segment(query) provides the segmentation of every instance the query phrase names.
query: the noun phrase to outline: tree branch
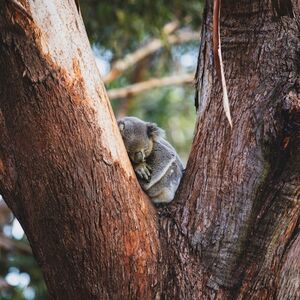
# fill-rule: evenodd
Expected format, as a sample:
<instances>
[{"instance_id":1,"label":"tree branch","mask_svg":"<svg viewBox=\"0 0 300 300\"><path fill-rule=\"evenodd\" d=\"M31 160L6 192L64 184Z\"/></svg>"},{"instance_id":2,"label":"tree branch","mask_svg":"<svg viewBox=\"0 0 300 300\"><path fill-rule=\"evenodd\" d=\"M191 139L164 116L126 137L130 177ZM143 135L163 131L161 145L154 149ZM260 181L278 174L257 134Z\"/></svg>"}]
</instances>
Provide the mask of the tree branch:
<instances>
[{"instance_id":1,"label":"tree branch","mask_svg":"<svg viewBox=\"0 0 300 300\"><path fill-rule=\"evenodd\" d=\"M7 283L7 282L4 278L0 277L0 291L3 290L8 289L13 287Z\"/></svg>"},{"instance_id":2,"label":"tree branch","mask_svg":"<svg viewBox=\"0 0 300 300\"><path fill-rule=\"evenodd\" d=\"M12 214L11 210L8 207L4 201L5 200L1 200L1 195L0 197L0 226L1 226L8 223L11 218Z\"/></svg>"},{"instance_id":3,"label":"tree branch","mask_svg":"<svg viewBox=\"0 0 300 300\"><path fill-rule=\"evenodd\" d=\"M32 253L31 249L29 245L23 242L14 240L1 234L0 235L0 249L3 249L7 251L13 252L13 251L21 253L21 254L32 255Z\"/></svg>"},{"instance_id":4,"label":"tree branch","mask_svg":"<svg viewBox=\"0 0 300 300\"><path fill-rule=\"evenodd\" d=\"M162 30L163 33L168 35L172 33L179 28L180 24L178 20L174 20L170 22L166 24L165 24Z\"/></svg>"},{"instance_id":5,"label":"tree branch","mask_svg":"<svg viewBox=\"0 0 300 300\"><path fill-rule=\"evenodd\" d=\"M161 48L166 44L170 45L183 43L199 39L199 33L195 32L180 32L177 34L169 35L166 37L166 41L159 39L154 39L141 48L132 53L128 55L123 59L116 61L113 65L111 70L103 79L104 83L109 83L115 79L123 72L130 67L136 64L141 60L155 52Z\"/></svg>"},{"instance_id":6,"label":"tree branch","mask_svg":"<svg viewBox=\"0 0 300 300\"><path fill-rule=\"evenodd\" d=\"M126 87L117 89L113 89L109 91L108 90L108 95L111 100L119 98L126 98L130 96L132 96L150 89L172 85L178 85L182 84L191 83L193 82L194 76L193 74L183 74L181 75L175 75L162 78L153 78L146 81L130 85Z\"/></svg>"}]
</instances>

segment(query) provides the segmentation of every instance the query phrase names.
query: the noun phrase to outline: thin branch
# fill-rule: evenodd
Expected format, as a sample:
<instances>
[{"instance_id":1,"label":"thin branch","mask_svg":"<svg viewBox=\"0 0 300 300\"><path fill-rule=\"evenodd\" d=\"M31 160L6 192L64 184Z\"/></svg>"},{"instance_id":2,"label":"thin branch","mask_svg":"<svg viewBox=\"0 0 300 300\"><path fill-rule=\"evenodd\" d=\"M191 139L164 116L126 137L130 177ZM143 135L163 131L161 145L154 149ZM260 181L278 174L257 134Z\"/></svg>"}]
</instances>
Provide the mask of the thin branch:
<instances>
[{"instance_id":1,"label":"thin branch","mask_svg":"<svg viewBox=\"0 0 300 300\"><path fill-rule=\"evenodd\" d=\"M12 213L11 211L3 200L0 200L0 227L4 225L5 224L9 223L12 219Z\"/></svg>"},{"instance_id":2,"label":"thin branch","mask_svg":"<svg viewBox=\"0 0 300 300\"><path fill-rule=\"evenodd\" d=\"M12 286L7 283L7 282L4 278L0 277L0 291L2 290L6 290L12 288Z\"/></svg>"},{"instance_id":3,"label":"thin branch","mask_svg":"<svg viewBox=\"0 0 300 300\"><path fill-rule=\"evenodd\" d=\"M165 42L160 39L153 39L143 47L128 55L123 59L119 60L114 63L110 72L104 77L103 82L108 83L115 79L128 68L136 64L141 60L155 52L164 46ZM199 33L195 32L179 32L178 34L174 34L166 36L166 43L170 45L176 44L183 43L195 40L199 40Z\"/></svg>"},{"instance_id":4,"label":"thin branch","mask_svg":"<svg viewBox=\"0 0 300 300\"><path fill-rule=\"evenodd\" d=\"M170 22L166 24L165 24L162 30L163 34L167 34L168 35L172 33L179 28L180 24L178 20L174 20Z\"/></svg>"},{"instance_id":5,"label":"thin branch","mask_svg":"<svg viewBox=\"0 0 300 300\"><path fill-rule=\"evenodd\" d=\"M31 249L29 245L25 243L20 241L12 240L11 238L7 237L2 234L0 234L0 249L3 249L7 251L14 251L27 255L32 255L32 253Z\"/></svg>"},{"instance_id":6,"label":"thin branch","mask_svg":"<svg viewBox=\"0 0 300 300\"><path fill-rule=\"evenodd\" d=\"M172 85L178 85L182 84L191 83L193 82L194 76L193 74L184 74L182 75L177 75L161 78L153 78L146 81L127 86L127 87L117 89L113 89L109 91L108 90L108 95L111 100L114 99L119 99L126 98L130 96L132 96L150 89L162 87Z\"/></svg>"}]
</instances>

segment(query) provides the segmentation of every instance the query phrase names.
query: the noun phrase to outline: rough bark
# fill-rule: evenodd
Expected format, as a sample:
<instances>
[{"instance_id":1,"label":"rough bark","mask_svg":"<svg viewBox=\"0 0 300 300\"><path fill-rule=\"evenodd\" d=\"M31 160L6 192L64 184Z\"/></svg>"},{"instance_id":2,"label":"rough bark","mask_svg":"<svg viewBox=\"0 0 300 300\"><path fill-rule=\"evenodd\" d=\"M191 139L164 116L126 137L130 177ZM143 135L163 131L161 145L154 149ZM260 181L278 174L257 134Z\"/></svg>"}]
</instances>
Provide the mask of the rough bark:
<instances>
[{"instance_id":1,"label":"rough bark","mask_svg":"<svg viewBox=\"0 0 300 300\"><path fill-rule=\"evenodd\" d=\"M298 235L300 207L299 198L300 174L300 134L299 27L299 1L237 1L222 1L221 14L221 36L226 78L234 124L232 131L226 121L222 106L221 88L212 64L212 2L207 0L197 74L197 88L196 105L198 109L198 123L191 153L186 172L178 197L181 200L176 215L181 232L187 236L191 246L198 255L205 270L202 281L206 286L206 297L217 297L233 299L282 299L283 294L289 295L289 299L297 299L299 294L300 271L289 272L287 267L299 253L299 248L294 243ZM204 289L199 282L199 291ZM291 289L282 292L287 286Z\"/></svg>"},{"instance_id":2,"label":"rough bark","mask_svg":"<svg viewBox=\"0 0 300 300\"><path fill-rule=\"evenodd\" d=\"M55 299L132 299L136 298L147 299L153 298L157 276L159 245L154 210L138 185L119 134L114 117L92 55L83 24L73 1L20 1L27 13L17 8L12 1L1 2L0 31L0 77L1 87L0 140L0 180L1 194L21 223L27 235L36 258L42 269L50 295Z\"/></svg>"},{"instance_id":3,"label":"rough bark","mask_svg":"<svg viewBox=\"0 0 300 300\"><path fill-rule=\"evenodd\" d=\"M221 16L221 37L224 63L233 121L231 130L223 112L221 86L214 71L211 40L212 2L207 0L197 74L197 97L198 119L192 150L182 182L173 204L155 210L139 188L124 148L105 92L95 66L81 20L73 2L22 0L25 13L10 2L1 3L0 28L0 110L0 191L26 231L34 253L42 269L50 295L57 299L299 299L299 214L300 158L299 1L222 1Z\"/></svg>"}]
</instances>

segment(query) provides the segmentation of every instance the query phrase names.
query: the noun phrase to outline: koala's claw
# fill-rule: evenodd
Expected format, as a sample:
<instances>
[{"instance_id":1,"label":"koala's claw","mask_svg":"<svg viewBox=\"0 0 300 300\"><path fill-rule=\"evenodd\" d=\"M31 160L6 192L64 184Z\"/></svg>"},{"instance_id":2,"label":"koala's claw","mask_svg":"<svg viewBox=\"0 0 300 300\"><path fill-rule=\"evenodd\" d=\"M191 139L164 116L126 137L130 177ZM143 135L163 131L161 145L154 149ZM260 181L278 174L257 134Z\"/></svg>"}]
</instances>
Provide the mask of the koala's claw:
<instances>
[{"instance_id":1,"label":"koala's claw","mask_svg":"<svg viewBox=\"0 0 300 300\"><path fill-rule=\"evenodd\" d=\"M148 182L150 182L151 178L151 172L152 170L150 166L149 166L145 163L141 163L134 167L135 171L139 178L140 178L147 181Z\"/></svg>"},{"instance_id":2,"label":"koala's claw","mask_svg":"<svg viewBox=\"0 0 300 300\"><path fill-rule=\"evenodd\" d=\"M152 168L147 164L146 163L147 169L149 172L150 175L152 172Z\"/></svg>"}]
</instances>

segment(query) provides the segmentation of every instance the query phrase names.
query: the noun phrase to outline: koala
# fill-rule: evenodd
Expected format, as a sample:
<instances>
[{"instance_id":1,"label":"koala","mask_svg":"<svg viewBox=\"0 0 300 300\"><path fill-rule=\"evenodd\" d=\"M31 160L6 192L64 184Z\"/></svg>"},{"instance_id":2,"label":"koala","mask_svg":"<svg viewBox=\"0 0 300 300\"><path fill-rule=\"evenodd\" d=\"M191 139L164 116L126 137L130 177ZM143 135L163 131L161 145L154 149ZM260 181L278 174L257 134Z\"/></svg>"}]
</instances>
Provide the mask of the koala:
<instances>
[{"instance_id":1,"label":"koala","mask_svg":"<svg viewBox=\"0 0 300 300\"><path fill-rule=\"evenodd\" d=\"M135 117L124 117L118 121L118 126L128 154L140 184L143 189L154 203L168 203L173 200L176 191L180 182L183 172L183 165L178 155L175 150L164 138L164 131L157 126L156 124L143 121Z\"/></svg>"}]
</instances>

